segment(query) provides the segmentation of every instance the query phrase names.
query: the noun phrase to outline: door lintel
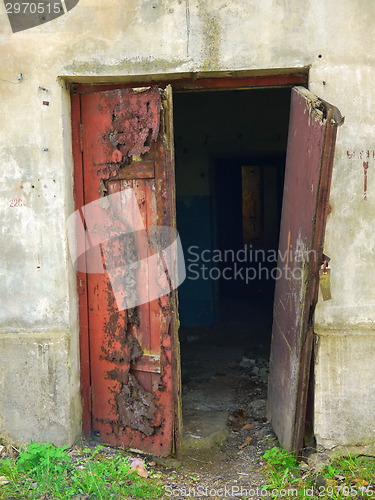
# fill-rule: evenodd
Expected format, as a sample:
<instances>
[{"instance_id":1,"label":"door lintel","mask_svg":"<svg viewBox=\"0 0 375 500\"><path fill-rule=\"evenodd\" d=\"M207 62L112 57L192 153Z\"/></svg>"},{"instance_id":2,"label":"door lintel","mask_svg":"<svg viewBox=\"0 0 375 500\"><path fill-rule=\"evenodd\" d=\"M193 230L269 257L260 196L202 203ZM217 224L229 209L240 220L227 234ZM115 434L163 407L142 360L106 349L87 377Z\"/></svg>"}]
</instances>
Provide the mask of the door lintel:
<instances>
[{"instance_id":1,"label":"door lintel","mask_svg":"<svg viewBox=\"0 0 375 500\"><path fill-rule=\"evenodd\" d=\"M170 84L174 92L191 91L242 89L248 89L280 87L292 87L296 85L308 86L309 67L291 69L257 70L193 73L185 73L165 75L137 75L122 77L108 76L104 77L59 77L70 86L73 95L91 93L106 90L119 89L149 85L154 85L163 88Z\"/></svg>"}]
</instances>

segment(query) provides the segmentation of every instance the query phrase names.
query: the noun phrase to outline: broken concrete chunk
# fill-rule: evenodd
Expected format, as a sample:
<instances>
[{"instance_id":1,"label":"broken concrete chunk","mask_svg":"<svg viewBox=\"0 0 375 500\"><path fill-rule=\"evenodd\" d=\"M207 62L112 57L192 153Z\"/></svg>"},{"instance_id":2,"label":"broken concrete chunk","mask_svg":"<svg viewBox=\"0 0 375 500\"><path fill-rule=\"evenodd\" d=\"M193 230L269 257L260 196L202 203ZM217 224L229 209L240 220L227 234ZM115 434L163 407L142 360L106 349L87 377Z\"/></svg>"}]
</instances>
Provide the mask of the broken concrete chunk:
<instances>
[{"instance_id":1,"label":"broken concrete chunk","mask_svg":"<svg viewBox=\"0 0 375 500\"><path fill-rule=\"evenodd\" d=\"M240 367L243 368L250 368L254 366L256 361L254 360L256 359L247 358L249 357L244 356L241 361L240 363Z\"/></svg>"}]
</instances>

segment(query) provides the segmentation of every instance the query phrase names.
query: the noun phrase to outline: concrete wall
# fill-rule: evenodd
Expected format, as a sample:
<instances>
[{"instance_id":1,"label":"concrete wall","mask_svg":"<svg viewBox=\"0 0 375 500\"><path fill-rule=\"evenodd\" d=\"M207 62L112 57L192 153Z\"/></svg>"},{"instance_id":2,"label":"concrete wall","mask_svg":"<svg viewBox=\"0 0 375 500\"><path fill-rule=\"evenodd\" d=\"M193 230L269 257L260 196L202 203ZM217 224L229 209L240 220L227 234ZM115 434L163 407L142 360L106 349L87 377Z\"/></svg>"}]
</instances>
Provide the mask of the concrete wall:
<instances>
[{"instance_id":1,"label":"concrete wall","mask_svg":"<svg viewBox=\"0 0 375 500\"><path fill-rule=\"evenodd\" d=\"M1 243L0 382L0 434L17 442L33 439L48 440L58 443L71 442L80 430L80 418L77 344L78 328L74 273L69 262L65 233L65 219L73 209L70 134L68 81L102 81L145 80L149 74L170 78L204 72L268 71L310 66L310 90L339 107L346 120L339 133L325 251L332 259L332 300L318 305L317 332L319 336L316 385L316 432L318 443L329 446L373 443L374 386L371 378L375 290L372 279L375 263L373 230L375 147L373 138L375 99L373 50L375 3L358 0L224 0L142 0L122 1L80 0L79 4L65 15L42 26L12 34L2 2L0 6L0 61L1 133L0 160L2 181L0 185ZM364 200L363 151L369 151L368 194ZM17 73L23 73L23 80L18 84ZM38 86L48 88L47 94Z\"/></svg>"}]
</instances>

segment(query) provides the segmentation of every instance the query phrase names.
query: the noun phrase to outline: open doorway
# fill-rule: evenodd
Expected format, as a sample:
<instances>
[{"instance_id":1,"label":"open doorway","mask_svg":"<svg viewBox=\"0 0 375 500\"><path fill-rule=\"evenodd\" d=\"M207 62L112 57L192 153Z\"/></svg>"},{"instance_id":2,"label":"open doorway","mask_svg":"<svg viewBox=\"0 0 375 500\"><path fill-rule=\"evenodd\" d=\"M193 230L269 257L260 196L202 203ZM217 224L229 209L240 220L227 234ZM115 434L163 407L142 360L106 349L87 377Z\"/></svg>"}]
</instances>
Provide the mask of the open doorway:
<instances>
[{"instance_id":1,"label":"open doorway","mask_svg":"<svg viewBox=\"0 0 375 500\"><path fill-rule=\"evenodd\" d=\"M238 391L242 391L242 397L255 404L254 415L260 419L264 418L269 354L272 329L272 311L277 259L290 104L290 88L285 88L189 92L175 93L174 100L177 224L186 259L187 279L179 289L179 306L183 393L184 439L187 446L199 446L205 440L223 440L223 430L229 416L238 406Z\"/></svg>"},{"instance_id":2,"label":"open doorway","mask_svg":"<svg viewBox=\"0 0 375 500\"><path fill-rule=\"evenodd\" d=\"M252 405L252 414L264 415L267 377L269 381L267 415L283 447L295 451L301 449L305 431L307 394L314 334L314 310L318 296L319 271L324 272L323 245L337 127L343 122L339 110L302 87L285 88L179 93L182 88L213 88L213 81L194 81L175 83L175 117L172 116L172 86L77 86L72 89L72 120L77 228L83 265L77 272L80 313L80 343L84 433L99 433L103 442L134 448L159 456L179 455L180 431L180 381L176 293L164 293L157 299L124 308L123 299L148 289L147 281L133 280L129 291L125 274L120 281L122 297L118 306L108 270L86 272L96 260L98 245L86 248L86 226L95 232L99 219L112 232L114 219L122 229L128 216L138 212L146 233L155 225L174 226L175 217L175 195L173 146L176 142L177 220L186 256L187 280L179 289L184 390L184 411L192 410L184 422L213 430L216 416L227 417L237 388L243 386L241 404L249 396L259 394L257 405ZM137 247L137 253L155 287L160 286L160 276L169 275L163 258L156 273L144 251L164 256L159 239ZM119 194L120 205L111 216L111 205L100 198ZM124 253L113 254L113 269L123 270ZM151 413L138 419L139 394ZM106 209L101 219L85 208L92 206ZM129 193L136 203L130 212L126 204ZM268 378L267 371L272 315L273 323ZM112 248L112 239L104 232L102 242ZM265 78L264 85L280 84L279 79ZM215 80L217 89L234 82ZM283 176L284 184L282 216L279 220ZM242 82L249 89L259 79ZM273 312L271 307L275 282Z\"/></svg>"}]
</instances>

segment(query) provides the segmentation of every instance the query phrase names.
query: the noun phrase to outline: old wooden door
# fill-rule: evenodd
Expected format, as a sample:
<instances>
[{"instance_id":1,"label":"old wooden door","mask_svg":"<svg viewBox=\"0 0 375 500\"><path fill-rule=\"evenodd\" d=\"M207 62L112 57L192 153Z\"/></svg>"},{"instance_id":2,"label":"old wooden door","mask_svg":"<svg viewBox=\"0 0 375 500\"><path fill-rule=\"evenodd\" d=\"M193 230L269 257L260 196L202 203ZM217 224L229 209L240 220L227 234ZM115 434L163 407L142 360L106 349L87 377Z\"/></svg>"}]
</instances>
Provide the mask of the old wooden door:
<instances>
[{"instance_id":1,"label":"old wooden door","mask_svg":"<svg viewBox=\"0 0 375 500\"><path fill-rule=\"evenodd\" d=\"M292 91L282 214L281 219L278 262L278 274L276 282L268 396L268 416L282 446L288 450L296 451L302 447L303 442L305 418L313 338L313 316L318 294L319 271L322 260L324 233L328 207L330 185L337 126L343 121L338 110L301 87L295 87Z\"/></svg>"},{"instance_id":2,"label":"old wooden door","mask_svg":"<svg viewBox=\"0 0 375 500\"><path fill-rule=\"evenodd\" d=\"M174 179L172 131L172 114L170 89L149 88L121 89L84 93L73 98L80 100L73 109L76 114L80 114L80 128L82 160L76 169L76 204L86 236L78 245L86 245L85 252L79 251L86 267L82 270L82 261L78 271L81 321L81 363L84 406L84 432L94 432L104 443L123 446L160 456L178 455L180 419L179 345L177 340L176 295L166 285L171 284L167 269L153 259L157 254L162 262L165 249L174 241L173 231L168 232L175 224ZM146 298L151 289L160 286L162 292L156 296L151 294Z\"/></svg>"}]
</instances>

